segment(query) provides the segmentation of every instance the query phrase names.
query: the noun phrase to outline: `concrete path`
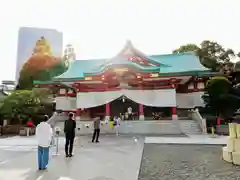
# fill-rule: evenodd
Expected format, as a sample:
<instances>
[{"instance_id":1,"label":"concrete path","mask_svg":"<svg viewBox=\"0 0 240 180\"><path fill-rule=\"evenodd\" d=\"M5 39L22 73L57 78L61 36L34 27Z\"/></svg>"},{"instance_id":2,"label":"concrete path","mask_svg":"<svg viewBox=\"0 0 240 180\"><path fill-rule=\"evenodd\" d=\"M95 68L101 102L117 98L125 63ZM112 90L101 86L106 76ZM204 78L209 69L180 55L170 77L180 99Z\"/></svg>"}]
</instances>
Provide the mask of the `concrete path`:
<instances>
[{"instance_id":1,"label":"concrete path","mask_svg":"<svg viewBox=\"0 0 240 180\"><path fill-rule=\"evenodd\" d=\"M3 180L74 180L137 180L138 173L140 165L143 147L143 139L141 138L137 139L130 137L105 136L100 139L101 140L99 144L89 142L90 137L80 137L76 143L73 159L65 159L63 149L61 147L60 156L56 156L51 159L48 170L43 172L36 171L37 167L36 160L36 152L27 153L19 157L0 165L0 179Z\"/></svg>"},{"instance_id":2,"label":"concrete path","mask_svg":"<svg viewBox=\"0 0 240 180\"><path fill-rule=\"evenodd\" d=\"M216 136L212 137L211 135L189 135L186 137L146 137L145 139L145 143L149 143L164 144L212 144L212 145L216 144L223 145L227 144L227 141L228 137L226 136Z\"/></svg>"},{"instance_id":3,"label":"concrete path","mask_svg":"<svg viewBox=\"0 0 240 180\"><path fill-rule=\"evenodd\" d=\"M36 146L37 144L36 136L25 137L19 136L14 136L12 137L4 138L0 139L0 146ZM61 144L64 144L64 137L59 137L59 140Z\"/></svg>"}]
</instances>

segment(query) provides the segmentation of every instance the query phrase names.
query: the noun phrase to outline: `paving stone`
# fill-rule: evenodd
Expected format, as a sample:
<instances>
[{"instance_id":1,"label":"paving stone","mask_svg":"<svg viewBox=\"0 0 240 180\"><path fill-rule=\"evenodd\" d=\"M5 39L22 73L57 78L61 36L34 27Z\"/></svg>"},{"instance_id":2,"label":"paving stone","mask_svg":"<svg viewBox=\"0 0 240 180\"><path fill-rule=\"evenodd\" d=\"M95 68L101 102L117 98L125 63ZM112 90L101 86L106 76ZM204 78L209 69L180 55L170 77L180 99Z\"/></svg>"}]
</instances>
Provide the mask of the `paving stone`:
<instances>
[{"instance_id":1,"label":"paving stone","mask_svg":"<svg viewBox=\"0 0 240 180\"><path fill-rule=\"evenodd\" d=\"M138 180L235 180L240 179L240 166L235 166L222 160L222 147L219 145L202 145L194 144L196 145L172 144L145 144L144 149L139 176Z\"/></svg>"},{"instance_id":2,"label":"paving stone","mask_svg":"<svg viewBox=\"0 0 240 180\"><path fill-rule=\"evenodd\" d=\"M100 137L100 143L91 143L89 137L81 137L76 144L74 151L74 157L70 158L65 158L63 148L60 149L60 156L53 156L50 160L49 166L47 171L41 172L36 171L37 167L36 156L36 152L32 152L1 165L0 166L0 180L7 180L11 179L16 180L37 180L41 179L48 180L115 180L136 180L138 176L139 167L141 160L143 145L143 140L139 137L136 143L132 137L111 136L109 137Z\"/></svg>"}]
</instances>

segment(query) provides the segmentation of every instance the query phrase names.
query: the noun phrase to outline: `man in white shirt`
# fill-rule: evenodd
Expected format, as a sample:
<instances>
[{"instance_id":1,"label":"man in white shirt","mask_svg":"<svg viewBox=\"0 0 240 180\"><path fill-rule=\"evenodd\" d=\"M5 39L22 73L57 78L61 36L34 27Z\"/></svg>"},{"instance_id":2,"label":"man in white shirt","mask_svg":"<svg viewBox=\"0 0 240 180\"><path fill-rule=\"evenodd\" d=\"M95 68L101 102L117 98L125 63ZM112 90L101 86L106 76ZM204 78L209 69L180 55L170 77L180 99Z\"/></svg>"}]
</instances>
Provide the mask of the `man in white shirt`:
<instances>
[{"instance_id":1,"label":"man in white shirt","mask_svg":"<svg viewBox=\"0 0 240 180\"><path fill-rule=\"evenodd\" d=\"M44 118L43 122L37 125L36 130L36 136L38 144L38 162L39 170L45 170L47 167L49 159L49 150L53 134L52 128L51 128L50 124L47 123L48 119L49 119L47 115L45 115Z\"/></svg>"},{"instance_id":2,"label":"man in white shirt","mask_svg":"<svg viewBox=\"0 0 240 180\"><path fill-rule=\"evenodd\" d=\"M129 106L127 110L128 112L128 120L132 120L132 110L131 106L130 107Z\"/></svg>"},{"instance_id":3,"label":"man in white shirt","mask_svg":"<svg viewBox=\"0 0 240 180\"><path fill-rule=\"evenodd\" d=\"M115 117L114 120L114 126L115 132L118 137L119 133L119 128L121 120L120 115L119 117Z\"/></svg>"}]
</instances>

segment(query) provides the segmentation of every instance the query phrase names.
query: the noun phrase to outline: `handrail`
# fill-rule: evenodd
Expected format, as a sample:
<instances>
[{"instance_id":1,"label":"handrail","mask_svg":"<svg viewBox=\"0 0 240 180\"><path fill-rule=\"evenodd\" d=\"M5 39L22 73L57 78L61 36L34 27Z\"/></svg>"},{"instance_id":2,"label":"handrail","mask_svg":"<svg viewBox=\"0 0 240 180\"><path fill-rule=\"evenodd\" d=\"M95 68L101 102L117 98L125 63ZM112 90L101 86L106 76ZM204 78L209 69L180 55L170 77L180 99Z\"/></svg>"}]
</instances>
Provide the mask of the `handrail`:
<instances>
[{"instance_id":1,"label":"handrail","mask_svg":"<svg viewBox=\"0 0 240 180\"><path fill-rule=\"evenodd\" d=\"M206 119L202 117L198 110L199 109L195 109L194 111L194 109L190 112L192 113L191 116L192 114L192 119L196 121L199 125L201 129L201 130L204 134L207 133Z\"/></svg>"}]
</instances>

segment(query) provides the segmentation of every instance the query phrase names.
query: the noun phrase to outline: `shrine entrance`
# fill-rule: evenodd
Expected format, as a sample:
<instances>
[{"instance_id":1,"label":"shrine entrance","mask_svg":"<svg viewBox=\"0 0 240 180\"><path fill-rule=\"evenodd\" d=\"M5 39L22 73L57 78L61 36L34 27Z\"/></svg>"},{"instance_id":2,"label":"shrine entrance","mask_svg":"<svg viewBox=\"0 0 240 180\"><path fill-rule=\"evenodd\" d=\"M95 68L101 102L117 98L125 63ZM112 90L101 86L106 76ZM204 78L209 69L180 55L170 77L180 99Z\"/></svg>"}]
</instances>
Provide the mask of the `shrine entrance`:
<instances>
[{"instance_id":1,"label":"shrine entrance","mask_svg":"<svg viewBox=\"0 0 240 180\"><path fill-rule=\"evenodd\" d=\"M115 100L110 103L111 109L111 116L117 116L121 115L121 119L126 120L138 120L139 112L139 107L138 103L135 102L131 100L124 96L121 96L121 97ZM129 119L127 114L129 106L130 107L132 108L132 112L133 114L132 119Z\"/></svg>"},{"instance_id":2,"label":"shrine entrance","mask_svg":"<svg viewBox=\"0 0 240 180\"><path fill-rule=\"evenodd\" d=\"M144 112L145 120L171 120L172 118L172 111L171 107L158 107L144 106Z\"/></svg>"}]
</instances>

